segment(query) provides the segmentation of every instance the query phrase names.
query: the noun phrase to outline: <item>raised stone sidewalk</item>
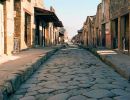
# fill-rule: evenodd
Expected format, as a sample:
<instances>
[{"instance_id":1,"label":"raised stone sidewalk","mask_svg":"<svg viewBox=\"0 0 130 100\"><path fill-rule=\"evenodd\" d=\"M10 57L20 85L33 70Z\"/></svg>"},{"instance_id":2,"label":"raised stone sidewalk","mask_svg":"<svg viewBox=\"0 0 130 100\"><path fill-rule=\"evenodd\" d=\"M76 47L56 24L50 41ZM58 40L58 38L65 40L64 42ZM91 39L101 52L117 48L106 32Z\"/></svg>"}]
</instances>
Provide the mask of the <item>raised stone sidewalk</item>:
<instances>
[{"instance_id":1,"label":"raised stone sidewalk","mask_svg":"<svg viewBox=\"0 0 130 100\"><path fill-rule=\"evenodd\" d=\"M86 48L82 46L79 46L88 50L97 56L104 62L109 65L113 68L116 70L114 71L116 71L121 75L130 81L130 56L127 55L120 52L117 52L117 51L104 48Z\"/></svg>"},{"instance_id":2,"label":"raised stone sidewalk","mask_svg":"<svg viewBox=\"0 0 130 100\"><path fill-rule=\"evenodd\" d=\"M18 54L11 56L6 56L0 57L0 100L6 100L7 96L11 94L18 89L20 85L30 77L33 72L35 72L40 66L42 64L52 55L57 51L63 47L63 45L59 45L59 46L52 47L38 48L29 49Z\"/></svg>"}]
</instances>

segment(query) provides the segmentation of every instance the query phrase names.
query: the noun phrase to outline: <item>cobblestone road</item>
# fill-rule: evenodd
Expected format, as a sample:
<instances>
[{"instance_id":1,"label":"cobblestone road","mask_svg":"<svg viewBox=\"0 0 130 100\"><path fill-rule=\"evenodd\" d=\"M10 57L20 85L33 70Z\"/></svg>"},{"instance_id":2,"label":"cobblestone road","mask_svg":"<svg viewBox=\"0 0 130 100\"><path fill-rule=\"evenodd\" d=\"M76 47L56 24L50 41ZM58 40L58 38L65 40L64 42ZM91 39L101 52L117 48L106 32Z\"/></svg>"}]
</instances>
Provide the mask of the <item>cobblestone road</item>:
<instances>
[{"instance_id":1,"label":"cobblestone road","mask_svg":"<svg viewBox=\"0 0 130 100\"><path fill-rule=\"evenodd\" d=\"M69 48L63 49L59 51L53 56L44 64L41 67L30 79L23 84L20 88L10 99L13 100L130 100L130 83L129 83L111 68L100 61L100 60L90 53L82 49L79 49L75 47L76 48Z\"/></svg>"}]
</instances>

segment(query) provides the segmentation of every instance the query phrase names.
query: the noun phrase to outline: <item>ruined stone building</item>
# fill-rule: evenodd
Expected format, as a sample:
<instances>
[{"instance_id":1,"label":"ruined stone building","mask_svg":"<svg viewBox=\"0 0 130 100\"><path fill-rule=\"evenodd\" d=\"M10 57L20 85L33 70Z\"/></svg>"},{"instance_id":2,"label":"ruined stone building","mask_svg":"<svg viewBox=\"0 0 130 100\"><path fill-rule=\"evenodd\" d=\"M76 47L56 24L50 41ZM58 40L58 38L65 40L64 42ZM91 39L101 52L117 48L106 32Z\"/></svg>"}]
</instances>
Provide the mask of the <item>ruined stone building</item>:
<instances>
[{"instance_id":1,"label":"ruined stone building","mask_svg":"<svg viewBox=\"0 0 130 100\"><path fill-rule=\"evenodd\" d=\"M65 42L65 37L66 33L65 35L66 31L64 28L60 28L59 31L59 41L58 42L62 44L63 43Z\"/></svg>"},{"instance_id":2,"label":"ruined stone building","mask_svg":"<svg viewBox=\"0 0 130 100\"><path fill-rule=\"evenodd\" d=\"M88 45L88 38L87 40L88 34L87 25L86 20L83 25L82 37L83 39L83 45L86 46Z\"/></svg>"},{"instance_id":3,"label":"ruined stone building","mask_svg":"<svg viewBox=\"0 0 130 100\"><path fill-rule=\"evenodd\" d=\"M69 38L68 33L65 29L64 36L64 42L67 43L69 42Z\"/></svg>"},{"instance_id":4,"label":"ruined stone building","mask_svg":"<svg viewBox=\"0 0 130 100\"><path fill-rule=\"evenodd\" d=\"M26 49L31 47L35 47L42 46L42 47L47 46L54 45L57 43L59 36L59 28L64 26L62 24L62 23L58 18L55 13L53 8L51 6L51 10L46 10L43 3L43 0L4 0L0 1L0 55L4 54L8 54L9 55L13 53L18 52L21 50Z\"/></svg>"},{"instance_id":5,"label":"ruined stone building","mask_svg":"<svg viewBox=\"0 0 130 100\"><path fill-rule=\"evenodd\" d=\"M82 28L76 32L78 32L78 34L73 37L71 41L76 44L84 44L83 41L84 43L83 38L83 28Z\"/></svg>"},{"instance_id":6,"label":"ruined stone building","mask_svg":"<svg viewBox=\"0 0 130 100\"><path fill-rule=\"evenodd\" d=\"M14 8L13 10L14 5L14 1L13 0L7 1L8 0L4 0L0 1L0 54L5 54L3 53L10 54L11 54L11 51L13 50L13 46L14 30ZM6 13L9 12L11 13Z\"/></svg>"},{"instance_id":7,"label":"ruined stone building","mask_svg":"<svg viewBox=\"0 0 130 100\"><path fill-rule=\"evenodd\" d=\"M111 48L111 39L110 26L110 8L109 10L110 6L110 0L102 0L102 16L101 14L102 18L101 24L102 26L101 25L102 29L101 28L102 32L102 46L109 48Z\"/></svg>"},{"instance_id":8,"label":"ruined stone building","mask_svg":"<svg viewBox=\"0 0 130 100\"><path fill-rule=\"evenodd\" d=\"M95 46L102 46L108 48L117 49L121 51L126 53L130 53L130 1L128 0L102 0L102 2L98 5L96 15L95 17L89 16L88 16L86 21L85 22L83 26L83 33L82 37L84 42L84 46L94 47ZM94 31L93 29L94 26Z\"/></svg>"},{"instance_id":9,"label":"ruined stone building","mask_svg":"<svg viewBox=\"0 0 130 100\"><path fill-rule=\"evenodd\" d=\"M102 0L102 3L99 4L97 8L97 11L95 16L88 16L86 21L85 22L83 26L83 36L84 46L92 47L103 46L109 48L111 48L111 40L110 25L110 14L109 10L110 4L110 0Z\"/></svg>"},{"instance_id":10,"label":"ruined stone building","mask_svg":"<svg viewBox=\"0 0 130 100\"><path fill-rule=\"evenodd\" d=\"M95 22L95 26L96 40L96 45L98 46L102 46L102 33L101 35L102 31L101 33L102 24L101 26L102 16L101 17L102 13L102 3L100 3L97 8L96 17Z\"/></svg>"},{"instance_id":11,"label":"ruined stone building","mask_svg":"<svg viewBox=\"0 0 130 100\"><path fill-rule=\"evenodd\" d=\"M129 36L130 32L130 1L128 0L110 0L110 11L111 25L112 41L112 48L115 48L113 49L117 48L121 51L123 51L128 52L130 48L130 34Z\"/></svg>"},{"instance_id":12,"label":"ruined stone building","mask_svg":"<svg viewBox=\"0 0 130 100\"><path fill-rule=\"evenodd\" d=\"M82 27L79 31L78 29L78 35L77 38L78 36L77 41L79 44L84 44L84 38L83 33L83 29Z\"/></svg>"},{"instance_id":13,"label":"ruined stone building","mask_svg":"<svg viewBox=\"0 0 130 100\"><path fill-rule=\"evenodd\" d=\"M84 24L83 29L83 40L84 46L89 46L90 47L95 46L96 41L96 37L94 29L95 21L95 16L88 16Z\"/></svg>"},{"instance_id":14,"label":"ruined stone building","mask_svg":"<svg viewBox=\"0 0 130 100\"><path fill-rule=\"evenodd\" d=\"M34 40L35 46L41 46L39 45L43 46L47 46L54 45L58 43L60 31L60 27L63 27L62 23L58 18L55 13L53 9L53 12L51 7L51 11L43 9L36 7L35 8L35 16L36 30L37 28L35 38ZM38 30L41 28L41 31Z\"/></svg>"}]
</instances>

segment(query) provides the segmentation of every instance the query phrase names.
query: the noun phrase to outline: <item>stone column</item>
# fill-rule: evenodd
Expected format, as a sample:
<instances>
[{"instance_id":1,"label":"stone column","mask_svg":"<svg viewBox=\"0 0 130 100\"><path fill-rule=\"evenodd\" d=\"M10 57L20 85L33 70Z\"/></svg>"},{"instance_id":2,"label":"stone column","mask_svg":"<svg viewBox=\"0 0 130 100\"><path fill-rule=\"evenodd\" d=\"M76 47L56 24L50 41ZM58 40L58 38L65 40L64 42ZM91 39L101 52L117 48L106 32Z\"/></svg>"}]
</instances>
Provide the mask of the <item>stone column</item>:
<instances>
[{"instance_id":1,"label":"stone column","mask_svg":"<svg viewBox=\"0 0 130 100\"><path fill-rule=\"evenodd\" d=\"M121 50L121 17L119 15L118 20L118 49Z\"/></svg>"},{"instance_id":2,"label":"stone column","mask_svg":"<svg viewBox=\"0 0 130 100\"><path fill-rule=\"evenodd\" d=\"M56 27L53 27L53 32L54 30L53 37L53 43L54 41L53 45L55 45L56 41L55 39L56 35Z\"/></svg>"},{"instance_id":3,"label":"stone column","mask_svg":"<svg viewBox=\"0 0 130 100\"><path fill-rule=\"evenodd\" d=\"M5 1L4 4L4 20L5 34L5 52L7 55L11 55L14 48L13 49L14 45L14 0L8 0L10 1Z\"/></svg>"},{"instance_id":4,"label":"stone column","mask_svg":"<svg viewBox=\"0 0 130 100\"><path fill-rule=\"evenodd\" d=\"M113 48L113 40L114 34L113 30L115 29L113 29L114 27L112 19L110 22L110 27L111 39L111 48Z\"/></svg>"},{"instance_id":5,"label":"stone column","mask_svg":"<svg viewBox=\"0 0 130 100\"><path fill-rule=\"evenodd\" d=\"M86 30L84 33L84 37L83 41L85 46L87 45L86 38Z\"/></svg>"},{"instance_id":6,"label":"stone column","mask_svg":"<svg viewBox=\"0 0 130 100\"><path fill-rule=\"evenodd\" d=\"M124 48L124 44L123 40L125 29L124 28L125 24L124 21L124 17L122 17L121 20L121 49L123 52Z\"/></svg>"}]
</instances>

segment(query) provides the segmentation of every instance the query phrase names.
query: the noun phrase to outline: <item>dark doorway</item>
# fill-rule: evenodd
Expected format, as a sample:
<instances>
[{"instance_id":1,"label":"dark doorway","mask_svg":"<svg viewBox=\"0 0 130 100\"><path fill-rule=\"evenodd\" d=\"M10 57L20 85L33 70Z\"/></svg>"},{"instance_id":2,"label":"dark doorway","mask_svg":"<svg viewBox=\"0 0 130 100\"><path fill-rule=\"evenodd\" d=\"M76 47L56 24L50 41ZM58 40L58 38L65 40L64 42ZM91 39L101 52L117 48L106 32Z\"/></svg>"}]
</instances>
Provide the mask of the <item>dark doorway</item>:
<instances>
[{"instance_id":1,"label":"dark doorway","mask_svg":"<svg viewBox=\"0 0 130 100\"><path fill-rule=\"evenodd\" d=\"M117 49L118 47L118 17L116 20L115 18L112 22L113 36L112 34L113 38L112 36L113 41L112 39L113 43L113 49Z\"/></svg>"},{"instance_id":2,"label":"dark doorway","mask_svg":"<svg viewBox=\"0 0 130 100\"><path fill-rule=\"evenodd\" d=\"M100 43L98 42L100 41L99 36L99 35L98 31L99 33L98 28L96 28L96 35L97 39L96 37L97 46L99 46Z\"/></svg>"},{"instance_id":3,"label":"dark doorway","mask_svg":"<svg viewBox=\"0 0 130 100\"><path fill-rule=\"evenodd\" d=\"M124 32L123 39L124 37L123 46L123 50L125 51L129 51L129 14L128 14L124 16Z\"/></svg>"},{"instance_id":4,"label":"dark doorway","mask_svg":"<svg viewBox=\"0 0 130 100\"><path fill-rule=\"evenodd\" d=\"M30 36L31 32L31 15L25 12L25 23L24 27L25 25L24 30L24 40L27 46L30 46L30 41L31 39L30 38L31 34Z\"/></svg>"},{"instance_id":5,"label":"dark doorway","mask_svg":"<svg viewBox=\"0 0 130 100\"><path fill-rule=\"evenodd\" d=\"M102 24L102 46L105 47L106 45L106 28L105 24Z\"/></svg>"},{"instance_id":6,"label":"dark doorway","mask_svg":"<svg viewBox=\"0 0 130 100\"><path fill-rule=\"evenodd\" d=\"M39 33L40 33L39 29L40 21L39 23L39 18L37 16L35 22L36 20L36 31L35 40L35 44L36 46L40 45L40 37L39 39L40 35Z\"/></svg>"}]
</instances>

